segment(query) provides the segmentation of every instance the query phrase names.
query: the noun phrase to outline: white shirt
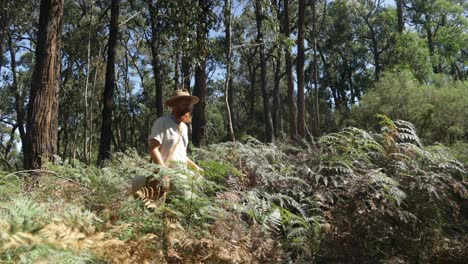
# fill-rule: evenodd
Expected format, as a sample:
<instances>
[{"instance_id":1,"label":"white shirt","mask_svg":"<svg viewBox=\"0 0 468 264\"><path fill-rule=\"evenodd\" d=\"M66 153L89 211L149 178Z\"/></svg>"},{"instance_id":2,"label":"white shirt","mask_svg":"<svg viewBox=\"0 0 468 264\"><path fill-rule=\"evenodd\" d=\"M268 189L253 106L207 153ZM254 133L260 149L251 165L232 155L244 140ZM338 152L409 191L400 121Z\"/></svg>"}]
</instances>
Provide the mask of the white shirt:
<instances>
[{"instance_id":1,"label":"white shirt","mask_svg":"<svg viewBox=\"0 0 468 264\"><path fill-rule=\"evenodd\" d=\"M170 167L176 167L177 164L187 165L187 157L188 135L188 129L187 125L183 122L179 123L182 131L181 136L179 134L179 129L178 131L179 124L176 123L175 119L172 115L168 115L159 118L155 121L151 129L151 133L149 139L155 139L160 143L159 150L164 161ZM169 162L168 157L174 145L179 141L180 136L180 141L175 148L172 156L169 160L174 162Z\"/></svg>"}]
</instances>

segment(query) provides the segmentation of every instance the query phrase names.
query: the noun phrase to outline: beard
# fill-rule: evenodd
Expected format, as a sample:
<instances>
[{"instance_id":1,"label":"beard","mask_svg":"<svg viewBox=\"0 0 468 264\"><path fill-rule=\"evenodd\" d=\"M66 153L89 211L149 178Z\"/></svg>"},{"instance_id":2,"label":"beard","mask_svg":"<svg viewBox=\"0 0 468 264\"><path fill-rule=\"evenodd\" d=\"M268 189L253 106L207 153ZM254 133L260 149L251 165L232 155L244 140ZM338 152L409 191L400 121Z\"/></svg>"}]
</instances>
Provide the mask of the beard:
<instances>
[{"instance_id":1,"label":"beard","mask_svg":"<svg viewBox=\"0 0 468 264\"><path fill-rule=\"evenodd\" d=\"M188 111L184 111L180 113L179 120L187 124L190 124L192 119L191 112L189 109Z\"/></svg>"}]
</instances>

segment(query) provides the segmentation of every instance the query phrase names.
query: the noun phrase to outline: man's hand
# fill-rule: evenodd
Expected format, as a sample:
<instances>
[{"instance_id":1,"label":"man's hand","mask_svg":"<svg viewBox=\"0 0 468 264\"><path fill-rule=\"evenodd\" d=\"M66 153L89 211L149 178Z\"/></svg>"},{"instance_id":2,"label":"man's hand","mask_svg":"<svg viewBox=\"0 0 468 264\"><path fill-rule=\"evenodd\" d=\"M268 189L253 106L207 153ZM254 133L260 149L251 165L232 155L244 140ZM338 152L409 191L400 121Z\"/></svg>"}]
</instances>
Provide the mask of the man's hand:
<instances>
[{"instance_id":1,"label":"man's hand","mask_svg":"<svg viewBox=\"0 0 468 264\"><path fill-rule=\"evenodd\" d=\"M195 164L195 168L194 168L197 172L201 174L202 173L204 173L204 169Z\"/></svg>"},{"instance_id":2,"label":"man's hand","mask_svg":"<svg viewBox=\"0 0 468 264\"><path fill-rule=\"evenodd\" d=\"M163 175L165 176L162 176L162 187L164 192L168 192L170 188L170 179L167 175Z\"/></svg>"},{"instance_id":3,"label":"man's hand","mask_svg":"<svg viewBox=\"0 0 468 264\"><path fill-rule=\"evenodd\" d=\"M190 159L188 158L187 157L187 162L188 166L197 172L201 174L202 173L205 171Z\"/></svg>"}]
</instances>

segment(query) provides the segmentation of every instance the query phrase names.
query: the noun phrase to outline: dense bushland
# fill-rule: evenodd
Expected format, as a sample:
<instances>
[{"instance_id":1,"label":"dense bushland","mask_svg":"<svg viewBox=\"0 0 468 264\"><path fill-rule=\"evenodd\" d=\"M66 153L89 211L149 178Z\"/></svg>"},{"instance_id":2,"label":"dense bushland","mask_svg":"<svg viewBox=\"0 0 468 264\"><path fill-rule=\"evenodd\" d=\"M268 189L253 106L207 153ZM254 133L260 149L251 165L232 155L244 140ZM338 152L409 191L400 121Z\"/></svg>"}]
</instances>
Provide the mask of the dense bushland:
<instances>
[{"instance_id":1,"label":"dense bushland","mask_svg":"<svg viewBox=\"0 0 468 264\"><path fill-rule=\"evenodd\" d=\"M409 121L414 124L418 132L425 141L431 143L438 142L451 145L457 142L468 140L468 98L466 95L468 91L468 82L464 81L455 81L446 76L440 75L432 75L431 80L424 84L419 83L410 71L387 72L380 81L376 84L374 89L363 95L362 100L358 106L354 107L351 117L353 125L360 127L367 127L377 123L375 113L384 114L393 119L401 119Z\"/></svg>"},{"instance_id":2,"label":"dense bushland","mask_svg":"<svg viewBox=\"0 0 468 264\"><path fill-rule=\"evenodd\" d=\"M467 164L456 159L467 160L466 149L449 149L441 145L424 146L411 123L391 120L380 115L380 133L371 133L352 127L322 137L313 143L266 145L249 136L237 143L222 143L195 150L193 154L206 171L203 179L193 172L160 169L135 153L116 154L108 167L100 169L79 163L57 162L40 171L0 172L0 259L2 263L182 263L256 263L291 262L336 263L344 262L365 263L429 263L462 263L467 257ZM158 194L157 190L145 189L138 193L139 199L132 199L130 191L130 179L136 175L160 178L163 173L172 177L172 190L167 196Z\"/></svg>"}]
</instances>

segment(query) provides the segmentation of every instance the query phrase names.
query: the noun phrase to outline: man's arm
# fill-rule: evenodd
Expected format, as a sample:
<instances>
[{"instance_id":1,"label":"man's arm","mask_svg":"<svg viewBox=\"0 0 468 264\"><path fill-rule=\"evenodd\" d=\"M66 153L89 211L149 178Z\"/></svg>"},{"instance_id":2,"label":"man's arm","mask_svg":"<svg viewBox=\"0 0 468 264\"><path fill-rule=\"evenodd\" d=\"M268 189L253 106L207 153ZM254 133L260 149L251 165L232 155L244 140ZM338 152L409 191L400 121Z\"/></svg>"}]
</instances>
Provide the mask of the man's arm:
<instances>
[{"instance_id":1,"label":"man's arm","mask_svg":"<svg viewBox=\"0 0 468 264\"><path fill-rule=\"evenodd\" d=\"M156 164L158 164L162 166L163 167L167 167L165 163L159 150L160 142L157 140L153 138L151 138L149 144L151 160Z\"/></svg>"},{"instance_id":2,"label":"man's arm","mask_svg":"<svg viewBox=\"0 0 468 264\"><path fill-rule=\"evenodd\" d=\"M165 163L159 150L160 143L157 139L151 138L149 143L150 147L150 152L151 160L156 164L158 164L163 167L168 167ZM163 187L166 192L169 190L170 184L170 180L168 176L163 174L162 179L163 183Z\"/></svg>"},{"instance_id":3,"label":"man's arm","mask_svg":"<svg viewBox=\"0 0 468 264\"><path fill-rule=\"evenodd\" d=\"M199 172L204 172L204 170L196 164L189 158L187 156L187 165L195 170Z\"/></svg>"}]
</instances>

